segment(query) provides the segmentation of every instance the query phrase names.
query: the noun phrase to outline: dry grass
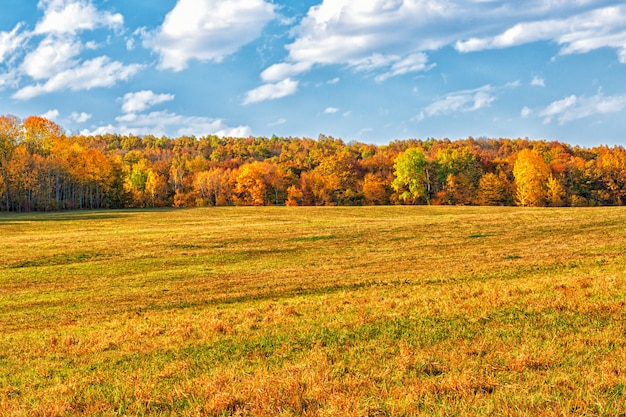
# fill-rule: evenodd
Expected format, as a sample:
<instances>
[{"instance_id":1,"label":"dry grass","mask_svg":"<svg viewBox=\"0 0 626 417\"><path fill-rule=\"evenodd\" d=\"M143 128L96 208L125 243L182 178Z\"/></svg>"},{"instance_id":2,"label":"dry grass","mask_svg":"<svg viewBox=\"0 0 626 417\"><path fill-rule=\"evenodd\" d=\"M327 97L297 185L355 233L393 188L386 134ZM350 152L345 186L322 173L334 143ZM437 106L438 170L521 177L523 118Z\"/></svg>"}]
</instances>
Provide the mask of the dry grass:
<instances>
[{"instance_id":1,"label":"dry grass","mask_svg":"<svg viewBox=\"0 0 626 417\"><path fill-rule=\"evenodd\" d=\"M0 216L0 416L132 415L243 416L405 416L409 415L626 416L626 209L550 209L423 207L363 207L359 208L229 208L179 210L94 212Z\"/></svg>"}]
</instances>

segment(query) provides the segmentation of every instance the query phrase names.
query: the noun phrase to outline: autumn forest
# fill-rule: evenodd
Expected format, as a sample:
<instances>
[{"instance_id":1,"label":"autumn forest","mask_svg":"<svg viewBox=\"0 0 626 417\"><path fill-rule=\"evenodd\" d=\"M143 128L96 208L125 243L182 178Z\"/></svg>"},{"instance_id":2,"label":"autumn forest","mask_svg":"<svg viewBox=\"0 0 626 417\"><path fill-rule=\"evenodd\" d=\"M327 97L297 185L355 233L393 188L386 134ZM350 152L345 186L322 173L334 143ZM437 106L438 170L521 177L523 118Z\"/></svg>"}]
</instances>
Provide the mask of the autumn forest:
<instances>
[{"instance_id":1,"label":"autumn forest","mask_svg":"<svg viewBox=\"0 0 626 417\"><path fill-rule=\"evenodd\" d=\"M626 150L620 146L584 148L555 141L533 141L526 139L409 139L378 145L350 142L322 135L318 139L283 137L222 138L215 136L175 138L108 134L93 136L67 135L58 124L44 118L32 116L22 120L13 116L0 116L0 210L15 212L105 208L175 207L245 205L374 205L401 204L563 206L625 205L626 201Z\"/></svg>"}]
</instances>

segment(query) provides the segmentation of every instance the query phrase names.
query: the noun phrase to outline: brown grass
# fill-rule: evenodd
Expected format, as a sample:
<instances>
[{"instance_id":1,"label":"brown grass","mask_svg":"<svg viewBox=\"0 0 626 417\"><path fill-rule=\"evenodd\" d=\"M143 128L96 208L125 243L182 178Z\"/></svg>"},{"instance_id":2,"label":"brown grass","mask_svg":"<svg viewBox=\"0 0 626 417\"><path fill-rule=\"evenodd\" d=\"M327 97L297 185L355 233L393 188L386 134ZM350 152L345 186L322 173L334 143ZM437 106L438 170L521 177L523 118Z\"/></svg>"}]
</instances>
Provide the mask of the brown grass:
<instances>
[{"instance_id":1,"label":"brown grass","mask_svg":"<svg viewBox=\"0 0 626 417\"><path fill-rule=\"evenodd\" d=\"M626 415L626 210L619 208L581 209L458 208L454 207L364 207L360 208L241 208L41 214L0 217L0 415L16 416L129 415L233 415L332 416L483 415L528 416Z\"/></svg>"}]
</instances>

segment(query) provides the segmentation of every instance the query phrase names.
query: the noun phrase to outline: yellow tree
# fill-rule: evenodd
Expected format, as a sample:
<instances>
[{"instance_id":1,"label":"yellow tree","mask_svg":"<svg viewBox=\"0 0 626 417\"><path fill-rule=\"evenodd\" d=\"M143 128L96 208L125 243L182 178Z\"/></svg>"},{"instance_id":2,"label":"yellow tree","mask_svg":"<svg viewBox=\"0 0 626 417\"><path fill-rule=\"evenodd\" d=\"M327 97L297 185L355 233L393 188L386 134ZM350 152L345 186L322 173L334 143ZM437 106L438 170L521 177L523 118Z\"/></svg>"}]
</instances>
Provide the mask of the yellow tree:
<instances>
[{"instance_id":1,"label":"yellow tree","mask_svg":"<svg viewBox=\"0 0 626 417\"><path fill-rule=\"evenodd\" d=\"M289 206L295 206L302 205L303 201L303 191L299 188L294 185L291 185L287 190L287 196L286 205Z\"/></svg>"},{"instance_id":2,"label":"yellow tree","mask_svg":"<svg viewBox=\"0 0 626 417\"><path fill-rule=\"evenodd\" d=\"M61 127L55 123L42 117L36 116L30 116L24 120L23 124L24 136L24 141L30 153L39 153L47 155L53 147L55 139L64 135Z\"/></svg>"},{"instance_id":3,"label":"yellow tree","mask_svg":"<svg viewBox=\"0 0 626 417\"><path fill-rule=\"evenodd\" d=\"M239 170L236 180L235 191L241 204L258 206L270 204L273 199L278 205L280 195L284 193L285 181L285 173L281 168L272 163L256 161L252 163L243 165Z\"/></svg>"},{"instance_id":4,"label":"yellow tree","mask_svg":"<svg viewBox=\"0 0 626 417\"><path fill-rule=\"evenodd\" d=\"M546 181L546 197L548 205L552 207L562 207L565 203L566 191L560 181L551 174Z\"/></svg>"},{"instance_id":5,"label":"yellow tree","mask_svg":"<svg viewBox=\"0 0 626 417\"><path fill-rule=\"evenodd\" d=\"M524 149L518 154L514 167L513 172L515 179L516 191L515 195L516 201L519 206L541 206L545 205L546 195L546 187L547 181L551 173L550 169L542 157L536 150Z\"/></svg>"},{"instance_id":6,"label":"yellow tree","mask_svg":"<svg viewBox=\"0 0 626 417\"><path fill-rule=\"evenodd\" d=\"M147 177L145 187L145 193L149 196L151 205L153 207L159 206L160 207L165 206L168 192L168 187L166 179L154 169L150 168L147 173Z\"/></svg>"},{"instance_id":7,"label":"yellow tree","mask_svg":"<svg viewBox=\"0 0 626 417\"><path fill-rule=\"evenodd\" d=\"M505 173L501 172L497 175L494 173L487 173L479 180L478 196L477 196L479 204L489 206L501 206L509 204L512 200L510 189L511 189L511 185Z\"/></svg>"}]
</instances>

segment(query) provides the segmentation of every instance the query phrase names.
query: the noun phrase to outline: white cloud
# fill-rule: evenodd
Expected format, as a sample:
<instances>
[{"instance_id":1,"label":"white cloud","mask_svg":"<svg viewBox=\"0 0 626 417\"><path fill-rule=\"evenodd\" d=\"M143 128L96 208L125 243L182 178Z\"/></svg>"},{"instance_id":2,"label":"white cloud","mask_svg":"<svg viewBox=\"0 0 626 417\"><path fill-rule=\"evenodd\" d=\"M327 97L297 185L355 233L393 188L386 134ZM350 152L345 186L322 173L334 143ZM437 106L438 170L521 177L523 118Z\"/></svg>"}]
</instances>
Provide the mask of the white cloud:
<instances>
[{"instance_id":1,"label":"white cloud","mask_svg":"<svg viewBox=\"0 0 626 417\"><path fill-rule=\"evenodd\" d=\"M621 62L626 63L626 5L605 7L607 0L526 0L523 6L511 0L371 0L367 1L341 0L324 0L309 9L305 17L291 30L292 42L285 46L289 54L284 61L269 67L261 76L265 82L276 81L288 76L293 77L317 65L344 65L358 71L375 72L375 80L381 82L391 77L427 70L435 64L428 65L426 53L453 44L458 51L467 52L491 48L504 48L536 41L553 41L563 46L561 53L583 52L602 47L617 48Z\"/></svg>"},{"instance_id":2,"label":"white cloud","mask_svg":"<svg viewBox=\"0 0 626 417\"><path fill-rule=\"evenodd\" d=\"M513 81L500 86L493 86L488 84L475 89L462 90L450 93L432 103L411 120L416 121L420 121L428 117L436 116L456 112L472 112L490 106L503 92L520 87L521 83L518 81Z\"/></svg>"},{"instance_id":3,"label":"white cloud","mask_svg":"<svg viewBox=\"0 0 626 417\"><path fill-rule=\"evenodd\" d=\"M594 115L621 112L626 108L626 95L604 96L600 90L596 95L589 97L579 97L572 95L561 100L556 101L552 103L545 108L538 112L539 116L544 118L544 123L550 123L556 117L560 125L573 121L586 118Z\"/></svg>"},{"instance_id":4,"label":"white cloud","mask_svg":"<svg viewBox=\"0 0 626 417\"><path fill-rule=\"evenodd\" d=\"M91 40L85 41L80 38L79 32L100 29L119 29L123 27L124 20L121 14L98 10L94 5L92 0L40 0L37 7L43 11L43 16L36 24L32 31L21 30L22 26L18 24L11 33L0 32L0 64L9 56L9 67L6 73L0 75L0 85L10 85L17 90L11 97L21 100L27 100L40 95L54 92L87 90L98 87L110 87L121 81L126 80L144 67L140 65L127 65L104 56L83 60L80 55L86 50L96 50L104 45Z\"/></svg>"},{"instance_id":5,"label":"white cloud","mask_svg":"<svg viewBox=\"0 0 626 417\"><path fill-rule=\"evenodd\" d=\"M298 88L299 82L288 78L275 84L266 84L256 88L247 92L246 97L243 102L244 105L269 100L273 100L295 94Z\"/></svg>"},{"instance_id":6,"label":"white cloud","mask_svg":"<svg viewBox=\"0 0 626 417\"><path fill-rule=\"evenodd\" d=\"M44 18L35 26L34 34L73 34L79 31L88 30L92 30L99 27L105 27L113 29L119 28L123 26L124 20L122 15L118 13L103 12L98 10L89 0L40 0L38 7L44 10Z\"/></svg>"},{"instance_id":7,"label":"white cloud","mask_svg":"<svg viewBox=\"0 0 626 417\"><path fill-rule=\"evenodd\" d=\"M531 114L532 116L533 110L526 106L521 110L520 114L522 118L526 118L530 117Z\"/></svg>"},{"instance_id":8,"label":"white cloud","mask_svg":"<svg viewBox=\"0 0 626 417\"><path fill-rule=\"evenodd\" d=\"M28 38L28 34L21 32L22 25L18 24L11 32L0 31L0 64L4 62L6 57L10 56L13 52L21 48Z\"/></svg>"},{"instance_id":9,"label":"white cloud","mask_svg":"<svg viewBox=\"0 0 626 417\"><path fill-rule=\"evenodd\" d=\"M538 41L553 41L561 45L560 54L584 53L601 48L607 47L617 49L619 58L622 63L626 63L626 5L615 6L600 8L575 14L570 16L516 23L496 36L474 37L464 41L457 41L454 47L461 52L469 52L490 49L505 48Z\"/></svg>"},{"instance_id":10,"label":"white cloud","mask_svg":"<svg viewBox=\"0 0 626 417\"><path fill-rule=\"evenodd\" d=\"M44 118L53 121L57 119L60 113L59 112L57 109L52 109L54 110L50 110L40 116Z\"/></svg>"},{"instance_id":11,"label":"white cloud","mask_svg":"<svg viewBox=\"0 0 626 417\"><path fill-rule=\"evenodd\" d=\"M427 66L428 58L426 54L422 53L415 53L397 61L392 65L389 71L376 77L376 81L381 82L389 78L414 72L425 71L433 66Z\"/></svg>"},{"instance_id":12,"label":"white cloud","mask_svg":"<svg viewBox=\"0 0 626 417\"><path fill-rule=\"evenodd\" d=\"M0 73L0 90L7 86L15 86L18 80L18 76L16 72L14 71L10 71L6 73Z\"/></svg>"},{"instance_id":13,"label":"white cloud","mask_svg":"<svg viewBox=\"0 0 626 417\"><path fill-rule=\"evenodd\" d=\"M333 107L329 107L324 110L324 114L334 114L340 111L338 110L340 109Z\"/></svg>"},{"instance_id":14,"label":"white cloud","mask_svg":"<svg viewBox=\"0 0 626 417\"><path fill-rule=\"evenodd\" d=\"M179 0L174 8L166 17L162 26L155 32L146 36L143 45L152 49L160 55L160 68L180 71L186 68L190 59L220 62L223 58L234 53L240 48L259 37L266 24L277 17L275 5L263 0Z\"/></svg>"},{"instance_id":15,"label":"white cloud","mask_svg":"<svg viewBox=\"0 0 626 417\"><path fill-rule=\"evenodd\" d=\"M306 16L292 33L295 37L294 42L287 46L290 61L329 64L359 62L380 53L384 50L399 50L398 55L408 55L412 52L429 49L446 43L437 39L442 32L436 30L437 24L453 11L449 6L454 6L451 1L441 2L414 0L373 0L366 2L358 2L350 0L325 0L320 4L310 8ZM411 36L418 34L423 35L430 32L432 36Z\"/></svg>"},{"instance_id":16,"label":"white cloud","mask_svg":"<svg viewBox=\"0 0 626 417\"><path fill-rule=\"evenodd\" d=\"M466 41L460 41L456 42L455 47L459 52L473 52L488 49L506 48L536 41L541 40L551 39L559 35L565 28L566 23L561 21L553 20L545 20L545 21L516 24L512 27L501 34L494 37L480 38L472 38Z\"/></svg>"},{"instance_id":17,"label":"white cloud","mask_svg":"<svg viewBox=\"0 0 626 417\"><path fill-rule=\"evenodd\" d=\"M74 58L80 54L82 50L82 44L77 40L71 37L65 39L61 39L52 37L46 37L38 46L35 50L26 55L21 66L22 71L35 80L47 79L76 65Z\"/></svg>"},{"instance_id":18,"label":"white cloud","mask_svg":"<svg viewBox=\"0 0 626 417\"><path fill-rule=\"evenodd\" d=\"M261 73L261 79L267 83L279 81L306 72L310 70L312 66L308 63L299 63L295 64L283 63L278 63L280 64L275 64L269 67Z\"/></svg>"},{"instance_id":19,"label":"white cloud","mask_svg":"<svg viewBox=\"0 0 626 417\"><path fill-rule=\"evenodd\" d=\"M536 76L534 76L531 82L531 84L532 86L545 87L545 81L543 78Z\"/></svg>"},{"instance_id":20,"label":"white cloud","mask_svg":"<svg viewBox=\"0 0 626 417\"><path fill-rule=\"evenodd\" d=\"M336 77L328 81L327 82L328 85L334 85L340 82L340 78L338 77Z\"/></svg>"},{"instance_id":21,"label":"white cloud","mask_svg":"<svg viewBox=\"0 0 626 417\"><path fill-rule=\"evenodd\" d=\"M540 117L544 117L544 123L550 123L553 117L557 115L562 114L569 108L575 105L577 101L577 97L574 95L572 95L563 99L553 102L539 113Z\"/></svg>"},{"instance_id":22,"label":"white cloud","mask_svg":"<svg viewBox=\"0 0 626 417\"><path fill-rule=\"evenodd\" d=\"M174 100L175 96L172 94L156 94L149 90L145 90L137 92L125 94L123 98L122 111L125 113L133 113L142 112L151 107L158 104L169 101Z\"/></svg>"},{"instance_id":23,"label":"white cloud","mask_svg":"<svg viewBox=\"0 0 626 417\"><path fill-rule=\"evenodd\" d=\"M347 0L324 0L321 4L311 7L307 14L291 32L295 40L286 46L288 56L285 62L273 66L265 70L271 72L275 67L284 68L297 68L304 72L316 65L345 65L357 71L378 72L376 80L381 82L391 77L427 70L427 58L423 51L436 49L450 42L439 24L452 12L448 6L453 5L451 1L441 2L417 0L371 0L366 2ZM298 74L292 73L288 76L293 76Z\"/></svg>"},{"instance_id":24,"label":"white cloud","mask_svg":"<svg viewBox=\"0 0 626 417\"><path fill-rule=\"evenodd\" d=\"M72 120L78 123L84 123L92 118L92 115L84 112L79 113L75 112L73 112L70 117Z\"/></svg>"},{"instance_id":25,"label":"white cloud","mask_svg":"<svg viewBox=\"0 0 626 417\"><path fill-rule=\"evenodd\" d=\"M459 111L464 112L476 111L482 108L490 106L493 101L495 101L497 89L488 84L477 89L465 90L454 92L447 95L441 99L434 102L425 108L426 109L415 118L420 121L425 118Z\"/></svg>"},{"instance_id":26,"label":"white cloud","mask_svg":"<svg viewBox=\"0 0 626 417\"><path fill-rule=\"evenodd\" d=\"M87 135L94 135L110 133L141 135L170 136L172 137L185 136L192 136L201 137L207 135L227 136L236 137L247 137L251 136L251 129L247 126L243 126L231 127L226 125L223 120L204 117L185 116L165 111L159 111L146 114L132 115L132 117L126 114L115 119L120 124L116 126L111 124L104 126L83 130L80 134Z\"/></svg>"},{"instance_id":27,"label":"white cloud","mask_svg":"<svg viewBox=\"0 0 626 417\"><path fill-rule=\"evenodd\" d=\"M370 55L362 58L352 59L348 61L348 64L353 67L356 71L360 71L367 72L372 71L391 66L393 63L398 61L400 57L396 55L391 55L378 53L374 53Z\"/></svg>"},{"instance_id":28,"label":"white cloud","mask_svg":"<svg viewBox=\"0 0 626 417\"><path fill-rule=\"evenodd\" d=\"M12 97L21 100L26 100L44 94L64 90L78 91L83 90L88 90L98 87L109 87L114 85L119 81L123 81L128 79L140 70L142 66L137 64L125 65L117 61L111 61L107 56L102 56L85 62L75 67L55 74L43 84L37 84L24 87L16 92Z\"/></svg>"},{"instance_id":29,"label":"white cloud","mask_svg":"<svg viewBox=\"0 0 626 417\"><path fill-rule=\"evenodd\" d=\"M268 127L273 127L281 125L284 125L287 121L287 119L283 118L281 118L273 122L269 123L268 122Z\"/></svg>"}]
</instances>

